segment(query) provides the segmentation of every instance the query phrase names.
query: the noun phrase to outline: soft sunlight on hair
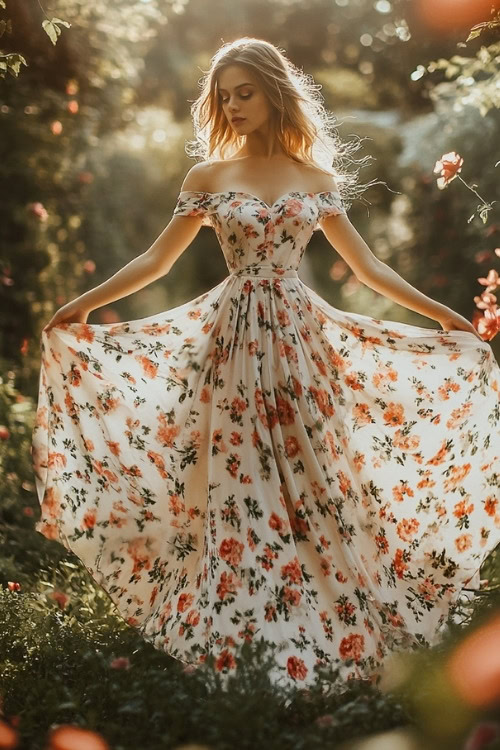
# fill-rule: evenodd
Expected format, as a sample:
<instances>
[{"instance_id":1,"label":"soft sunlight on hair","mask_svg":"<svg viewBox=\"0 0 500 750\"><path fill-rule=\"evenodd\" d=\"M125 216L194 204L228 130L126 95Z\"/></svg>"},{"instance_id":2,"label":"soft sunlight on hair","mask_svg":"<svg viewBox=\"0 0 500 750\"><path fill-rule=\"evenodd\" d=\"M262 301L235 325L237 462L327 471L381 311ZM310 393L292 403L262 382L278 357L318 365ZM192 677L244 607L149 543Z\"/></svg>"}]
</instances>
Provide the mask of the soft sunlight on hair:
<instances>
[{"instance_id":1,"label":"soft sunlight on hair","mask_svg":"<svg viewBox=\"0 0 500 750\"><path fill-rule=\"evenodd\" d=\"M354 163L362 164L373 157L368 156L356 161L352 155L360 146L363 139L345 142L340 139L335 127L336 116L324 108L323 97L320 93L321 85L315 84L312 76L304 73L291 63L281 50L265 40L248 37L243 37L231 42L223 44L212 57L210 67L199 82L202 91L191 107L195 138L186 144L186 153L190 156L205 161L230 158L240 149L246 137L236 134L224 114L218 95L218 76L226 66L237 64L245 65L251 72L269 100L276 125L276 137L287 156L297 162L315 166L334 177L340 193L347 207L350 199L379 181L372 181L365 185L357 185L358 169L348 173L346 167Z\"/></svg>"}]
</instances>

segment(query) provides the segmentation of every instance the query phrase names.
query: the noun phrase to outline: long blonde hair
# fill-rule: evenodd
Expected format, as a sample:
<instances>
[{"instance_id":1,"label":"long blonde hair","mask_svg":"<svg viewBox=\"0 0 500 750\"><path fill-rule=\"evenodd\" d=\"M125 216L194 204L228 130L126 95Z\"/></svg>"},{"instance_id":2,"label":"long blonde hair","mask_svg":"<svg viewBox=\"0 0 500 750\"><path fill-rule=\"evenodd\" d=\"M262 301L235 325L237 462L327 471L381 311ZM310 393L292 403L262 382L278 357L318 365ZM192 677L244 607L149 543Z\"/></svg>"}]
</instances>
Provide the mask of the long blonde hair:
<instances>
[{"instance_id":1,"label":"long blonde hair","mask_svg":"<svg viewBox=\"0 0 500 750\"><path fill-rule=\"evenodd\" d=\"M354 160L351 154L360 147L362 139L343 143L335 129L336 116L324 108L322 95L318 92L322 85L315 84L312 76L304 73L291 63L281 50L265 40L248 37L243 37L231 42L223 44L212 57L210 67L199 81L201 92L191 107L195 139L186 143L186 154L204 161L229 158L239 151L246 138L234 132L223 112L218 91L218 76L223 68L232 64L241 64L250 69L270 102L273 119L276 124L275 135L286 155L296 162L314 166L333 176L345 203L355 195L375 182L362 186L357 184L358 170L347 173L346 166L353 163L361 164L372 157L366 156L360 160Z\"/></svg>"}]
</instances>

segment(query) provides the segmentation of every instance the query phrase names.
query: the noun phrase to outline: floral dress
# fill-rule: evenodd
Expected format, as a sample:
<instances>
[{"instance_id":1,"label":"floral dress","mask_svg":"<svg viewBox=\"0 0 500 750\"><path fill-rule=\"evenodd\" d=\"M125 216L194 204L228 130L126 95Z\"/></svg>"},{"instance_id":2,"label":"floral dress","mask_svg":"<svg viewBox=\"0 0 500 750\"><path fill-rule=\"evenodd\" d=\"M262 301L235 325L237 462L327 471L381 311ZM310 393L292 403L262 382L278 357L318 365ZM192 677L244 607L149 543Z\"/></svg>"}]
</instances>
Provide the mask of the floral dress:
<instances>
[{"instance_id":1,"label":"floral dress","mask_svg":"<svg viewBox=\"0 0 500 750\"><path fill-rule=\"evenodd\" d=\"M202 665L211 653L222 676L234 673L241 644L262 638L276 647L275 680L305 686L316 680L315 665L335 668L342 679L377 676L391 652L435 644L463 588L479 584L479 567L500 540L500 370L489 344L464 331L443 331L347 312L333 307L300 280L297 268L320 217L345 213L338 192L287 192L271 206L249 193L181 191L174 210L176 216L198 216L215 231L230 273L219 285L180 306L142 319L108 324L61 324L42 334L40 384L32 454L41 514L35 530L73 551L115 603L118 613L149 642L187 664Z\"/></svg>"}]
</instances>

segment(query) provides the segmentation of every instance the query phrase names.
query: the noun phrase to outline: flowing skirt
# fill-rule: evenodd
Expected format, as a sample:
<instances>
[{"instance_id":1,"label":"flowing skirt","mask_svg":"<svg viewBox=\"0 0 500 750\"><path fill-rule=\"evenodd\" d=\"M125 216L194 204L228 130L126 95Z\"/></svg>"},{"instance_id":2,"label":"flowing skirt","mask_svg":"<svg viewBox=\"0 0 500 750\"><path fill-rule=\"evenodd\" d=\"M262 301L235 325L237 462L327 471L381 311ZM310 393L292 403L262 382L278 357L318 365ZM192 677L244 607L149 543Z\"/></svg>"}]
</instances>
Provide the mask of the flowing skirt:
<instances>
[{"instance_id":1,"label":"flowing skirt","mask_svg":"<svg viewBox=\"0 0 500 750\"><path fill-rule=\"evenodd\" d=\"M478 586L480 565L500 541L500 370L489 344L464 331L446 332L337 310L297 278L250 278L232 274L208 292L173 309L140 319L113 324L62 324L42 333L40 383L32 455L41 515L35 530L71 549L113 601L119 614L148 641L185 663L202 665L211 653L222 676L235 672L239 646L262 638L276 647L276 681L304 685L315 682L315 664L338 668L343 679L376 675L392 651L434 645L464 586Z\"/></svg>"}]
</instances>

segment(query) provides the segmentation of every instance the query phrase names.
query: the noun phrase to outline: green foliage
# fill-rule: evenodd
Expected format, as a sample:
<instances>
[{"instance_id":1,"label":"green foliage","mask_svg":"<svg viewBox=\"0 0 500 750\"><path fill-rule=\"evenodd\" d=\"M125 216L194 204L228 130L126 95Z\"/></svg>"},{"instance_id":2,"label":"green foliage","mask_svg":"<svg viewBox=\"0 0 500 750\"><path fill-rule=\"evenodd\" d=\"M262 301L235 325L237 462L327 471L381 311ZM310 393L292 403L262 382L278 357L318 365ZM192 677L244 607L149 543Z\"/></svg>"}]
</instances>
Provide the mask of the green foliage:
<instances>
[{"instance_id":1,"label":"green foliage","mask_svg":"<svg viewBox=\"0 0 500 750\"><path fill-rule=\"evenodd\" d=\"M119 619L105 613L82 580L65 611L49 604L43 593L0 591L0 690L6 716L21 716L20 732L23 742L33 750L41 749L49 727L55 723L71 723L101 732L116 750L173 748L183 742L196 742L219 748L283 747L321 749L325 744L408 723L408 716L399 702L366 685L352 684L341 694L327 694L320 686L305 693L298 690L271 687L266 674L272 657L266 644L244 645L239 655L240 665L226 688L211 664L192 672L185 672L181 663L147 645L132 629L121 625ZM117 657L128 657L129 665L122 669L111 666ZM316 720L326 714L332 721L322 727Z\"/></svg>"},{"instance_id":2,"label":"green foliage","mask_svg":"<svg viewBox=\"0 0 500 750\"><path fill-rule=\"evenodd\" d=\"M446 82L439 83L431 90L430 95L433 100L437 102L453 97L455 112L460 112L466 107L470 106L478 109L482 117L486 116L490 109L500 109L500 42L494 42L488 45L481 45L473 57L466 57L462 55L454 55L449 59L441 58L428 64L426 69L430 73L441 70L447 79L453 79L450 83ZM497 10L496 15L491 19L473 27L465 42L457 46L466 47L468 43L489 31L493 32L500 30L500 10Z\"/></svg>"},{"instance_id":3,"label":"green foliage","mask_svg":"<svg viewBox=\"0 0 500 750\"><path fill-rule=\"evenodd\" d=\"M58 18L53 18L49 20L47 19L42 22L42 27L49 37L52 43L55 45L58 37L61 33L60 25L67 28L71 28L71 24L65 21Z\"/></svg>"},{"instance_id":4,"label":"green foliage","mask_svg":"<svg viewBox=\"0 0 500 750\"><path fill-rule=\"evenodd\" d=\"M76 557L59 544L34 531L34 522L39 516L38 502L29 475L29 432L34 404L20 396L11 380L0 386L0 423L9 427L10 438L0 443L0 468L7 481L1 485L0 512L0 704L6 718L18 716L22 742L32 750L43 750L46 735L53 724L68 723L99 731L111 744L114 750L176 748L182 743L200 743L207 748L261 747L319 748L406 726L414 740L420 738L422 750L458 750L459 742L476 722L491 715L487 712L467 712L450 690L444 675L445 657L466 633L480 627L485 614L500 610L500 564L493 554L482 569L489 583L471 602L463 601L448 624L449 634L440 646L404 655L406 659L389 668L380 689L360 682L340 686L334 671L323 669L310 690L277 688L268 681L274 651L264 641L242 645L238 668L225 685L210 656L203 668L185 672L184 665L149 644L117 614L114 604ZM447 710L462 719L443 726L434 721L437 709L446 700ZM20 588L11 592L9 581Z\"/></svg>"},{"instance_id":5,"label":"green foliage","mask_svg":"<svg viewBox=\"0 0 500 750\"><path fill-rule=\"evenodd\" d=\"M72 554L33 531L39 512L30 460L30 440L38 385L40 328L60 305L108 277L135 254L144 251L165 224L188 162L182 159L182 142L190 136L187 105L196 93L196 80L220 41L220 18L226 18L226 38L249 32L248 12L265 17L268 29L287 29L287 39L278 39L292 59L318 76L328 104L338 115L356 113L356 133L368 136L377 157L370 178L387 179L393 191L373 190L371 212L355 205L350 218L375 252L420 289L470 317L478 277L488 272L492 248L498 245L498 223L467 222L472 200L466 189L437 192L432 167L443 152L455 149L464 156L464 175L486 195L493 195L497 181L490 161L498 136L498 42L480 41L497 27L482 23L466 38L477 51L455 56L456 38L431 38L407 25L405 0L394 1L392 13L382 15L371 0L340 5L242 1L227 14L227 0L178 4L123 0L111 3L56 0L51 19L24 12L22 3L12 3L11 20L1 22L2 140L10 145L0 164L0 179L7 187L0 200L0 243L5 250L0 261L2 336L0 347L0 473L0 696L6 717L19 716L23 747L42 748L51 723L70 722L101 731L115 749L173 747L192 741L215 748L325 748L364 735L405 727L425 750L458 750L473 722L490 717L488 709L473 714L457 701L444 674L445 656L481 623L482 613L500 611L498 555L490 557L482 571L490 586L460 608L461 623L449 622L449 638L438 648L410 655L409 662L389 670L384 691L354 683L342 693L324 689L327 677L309 692L270 690L266 646L245 649L238 674L225 689L210 660L206 668L187 673L180 663L150 646L116 614L113 603ZM144 300L155 309L181 303L221 280L225 267L213 234L206 228L152 294L149 290L115 305L121 319L144 316ZM327 276L332 250L317 236L306 252L320 291L335 306L431 325L364 288L355 288L348 267ZM114 657L128 657L130 669L111 667ZM411 77L411 71L425 69L436 76ZM162 131L166 140L162 147L154 139ZM20 584L18 591L8 591L8 581ZM441 722L444 707L453 720Z\"/></svg>"}]
</instances>

